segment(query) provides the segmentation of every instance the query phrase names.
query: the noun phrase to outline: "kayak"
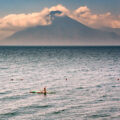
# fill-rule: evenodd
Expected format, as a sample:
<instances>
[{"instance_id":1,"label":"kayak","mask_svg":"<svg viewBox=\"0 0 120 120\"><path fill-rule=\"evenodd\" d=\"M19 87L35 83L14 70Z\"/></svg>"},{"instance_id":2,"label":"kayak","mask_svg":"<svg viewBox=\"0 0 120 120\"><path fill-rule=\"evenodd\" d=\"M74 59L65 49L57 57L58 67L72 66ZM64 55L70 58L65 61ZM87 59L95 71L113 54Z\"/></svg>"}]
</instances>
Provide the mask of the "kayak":
<instances>
[{"instance_id":1,"label":"kayak","mask_svg":"<svg viewBox=\"0 0 120 120\"><path fill-rule=\"evenodd\" d=\"M39 91L30 91L30 93L33 93L44 94L41 90L41 92ZM55 94L55 92L48 92L45 94Z\"/></svg>"}]
</instances>

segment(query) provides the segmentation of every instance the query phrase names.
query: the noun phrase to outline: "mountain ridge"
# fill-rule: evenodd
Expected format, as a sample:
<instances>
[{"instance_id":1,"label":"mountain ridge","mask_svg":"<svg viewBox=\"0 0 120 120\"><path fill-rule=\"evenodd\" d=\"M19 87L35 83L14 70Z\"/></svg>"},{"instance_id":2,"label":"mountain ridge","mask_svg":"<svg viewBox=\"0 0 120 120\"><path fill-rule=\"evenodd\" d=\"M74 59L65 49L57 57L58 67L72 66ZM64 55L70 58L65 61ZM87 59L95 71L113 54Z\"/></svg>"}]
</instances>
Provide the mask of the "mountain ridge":
<instances>
[{"instance_id":1,"label":"mountain ridge","mask_svg":"<svg viewBox=\"0 0 120 120\"><path fill-rule=\"evenodd\" d=\"M4 40L3 44L7 43L9 44L28 45L66 45L87 45L88 42L90 46L91 45L102 45L103 43L107 45L112 45L113 43L112 41L114 40L114 44L120 43L119 38L120 40L120 36L113 32L106 32L96 29L94 29L84 25L81 23L68 17L69 16L55 16L55 14L61 14L61 12L57 11L53 11L49 14L53 17L54 15L54 19L52 20L52 24L45 26L39 26L31 27L21 31L17 32L11 36ZM51 14L52 12L52 16Z\"/></svg>"}]
</instances>

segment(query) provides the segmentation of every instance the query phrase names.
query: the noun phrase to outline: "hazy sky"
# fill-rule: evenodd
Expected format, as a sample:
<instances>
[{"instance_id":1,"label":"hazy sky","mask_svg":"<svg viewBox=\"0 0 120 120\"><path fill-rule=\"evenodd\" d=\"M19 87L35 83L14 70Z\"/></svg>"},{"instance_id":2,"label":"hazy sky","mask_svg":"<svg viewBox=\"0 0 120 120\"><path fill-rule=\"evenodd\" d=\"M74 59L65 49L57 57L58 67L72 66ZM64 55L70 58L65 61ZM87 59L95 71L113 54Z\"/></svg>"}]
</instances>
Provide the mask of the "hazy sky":
<instances>
[{"instance_id":1,"label":"hazy sky","mask_svg":"<svg viewBox=\"0 0 120 120\"><path fill-rule=\"evenodd\" d=\"M98 29L105 28L120 28L120 0L0 0L0 40L1 40L21 30L25 29L29 27L32 27L40 25L46 25L51 24L51 20L46 16L52 11L60 10L65 15L87 26L94 28L100 28Z\"/></svg>"},{"instance_id":2,"label":"hazy sky","mask_svg":"<svg viewBox=\"0 0 120 120\"><path fill-rule=\"evenodd\" d=\"M57 5L57 4L61 4L65 6L70 9L75 9L81 6L88 6L88 8L90 8L93 12L98 13L112 12L112 13L116 14L120 13L120 0L0 0L0 16L4 16L8 14L15 13L27 13L39 11L45 7L49 7Z\"/></svg>"}]
</instances>

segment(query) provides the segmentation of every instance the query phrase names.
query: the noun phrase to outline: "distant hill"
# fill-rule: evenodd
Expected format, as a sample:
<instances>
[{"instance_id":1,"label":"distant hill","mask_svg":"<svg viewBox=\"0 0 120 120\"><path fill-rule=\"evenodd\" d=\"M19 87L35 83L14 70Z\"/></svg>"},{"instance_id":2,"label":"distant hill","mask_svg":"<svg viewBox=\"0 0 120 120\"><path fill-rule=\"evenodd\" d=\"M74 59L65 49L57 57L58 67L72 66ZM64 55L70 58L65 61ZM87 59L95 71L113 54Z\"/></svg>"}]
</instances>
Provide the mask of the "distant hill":
<instances>
[{"instance_id":1,"label":"distant hill","mask_svg":"<svg viewBox=\"0 0 120 120\"><path fill-rule=\"evenodd\" d=\"M120 36L113 32L107 32L91 28L84 25L77 21L70 18L66 16L61 17L55 16L53 15L57 13L59 14L62 12L58 11L52 11L50 15L52 16L50 17L54 17L52 24L45 26L41 26L31 27L21 31L17 32L13 35L2 41L1 42L0 44L3 45L117 45L119 44L120 46Z\"/></svg>"},{"instance_id":2,"label":"distant hill","mask_svg":"<svg viewBox=\"0 0 120 120\"><path fill-rule=\"evenodd\" d=\"M119 35L120 35L120 28L103 28L101 29L107 32L113 32Z\"/></svg>"}]
</instances>

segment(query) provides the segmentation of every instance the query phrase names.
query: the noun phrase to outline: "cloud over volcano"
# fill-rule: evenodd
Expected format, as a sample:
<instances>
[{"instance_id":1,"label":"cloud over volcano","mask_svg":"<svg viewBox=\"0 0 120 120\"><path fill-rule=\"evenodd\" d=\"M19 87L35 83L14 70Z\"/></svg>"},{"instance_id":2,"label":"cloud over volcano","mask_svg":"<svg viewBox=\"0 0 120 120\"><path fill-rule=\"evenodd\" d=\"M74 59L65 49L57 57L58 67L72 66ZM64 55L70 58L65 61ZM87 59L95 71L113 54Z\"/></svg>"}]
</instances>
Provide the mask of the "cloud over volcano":
<instances>
[{"instance_id":1,"label":"cloud over volcano","mask_svg":"<svg viewBox=\"0 0 120 120\"><path fill-rule=\"evenodd\" d=\"M59 5L51 7L52 8L44 8L42 11L38 12L31 13L27 14L21 13L23 14L10 14L2 18L0 18L0 35L2 36L1 39L2 39L10 35L11 35L16 32L27 28L36 26L40 25L43 26L48 25L52 23L51 17L50 15L51 11L61 11L61 13L60 14L56 13L56 16L67 16L84 24L93 28L111 27L112 28L120 28L120 15L113 15L113 14L109 12L102 14L98 14L94 13L86 6L81 6L75 10L70 10L68 9L64 6L60 4Z\"/></svg>"}]
</instances>

